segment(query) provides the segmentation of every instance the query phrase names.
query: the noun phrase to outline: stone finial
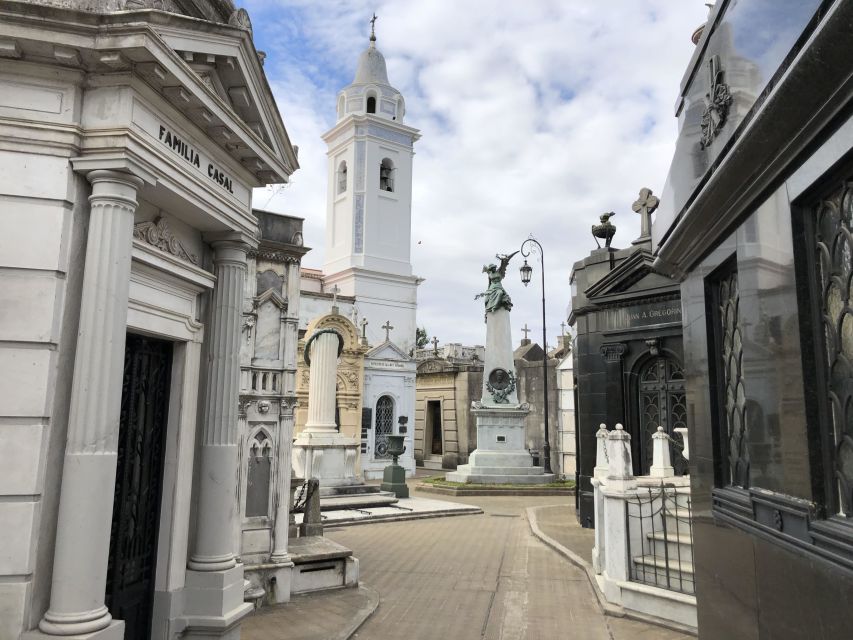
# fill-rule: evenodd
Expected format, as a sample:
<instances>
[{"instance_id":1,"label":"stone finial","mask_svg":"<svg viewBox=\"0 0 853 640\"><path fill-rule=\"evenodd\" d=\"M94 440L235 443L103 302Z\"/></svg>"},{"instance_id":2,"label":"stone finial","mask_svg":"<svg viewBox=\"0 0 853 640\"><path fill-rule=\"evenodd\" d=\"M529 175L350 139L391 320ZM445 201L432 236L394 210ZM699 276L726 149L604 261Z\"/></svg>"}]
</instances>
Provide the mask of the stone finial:
<instances>
[{"instance_id":1,"label":"stone finial","mask_svg":"<svg viewBox=\"0 0 853 640\"><path fill-rule=\"evenodd\" d=\"M594 477L602 479L607 476L609 469L607 446L608 436L608 431L605 423L601 423L596 434L596 440L597 444L596 453L596 464L594 470Z\"/></svg>"},{"instance_id":2,"label":"stone finial","mask_svg":"<svg viewBox=\"0 0 853 640\"><path fill-rule=\"evenodd\" d=\"M607 434L607 449L609 468L607 478L608 487L616 489L630 489L636 487L636 482L633 472L632 460L630 446L630 434L625 431L622 423L617 423L614 429Z\"/></svg>"},{"instance_id":3,"label":"stone finial","mask_svg":"<svg viewBox=\"0 0 853 640\"><path fill-rule=\"evenodd\" d=\"M669 437L662 426L658 426L656 432L652 435L653 443L653 460L649 474L651 477L664 478L674 476L674 469L671 463Z\"/></svg>"}]
</instances>

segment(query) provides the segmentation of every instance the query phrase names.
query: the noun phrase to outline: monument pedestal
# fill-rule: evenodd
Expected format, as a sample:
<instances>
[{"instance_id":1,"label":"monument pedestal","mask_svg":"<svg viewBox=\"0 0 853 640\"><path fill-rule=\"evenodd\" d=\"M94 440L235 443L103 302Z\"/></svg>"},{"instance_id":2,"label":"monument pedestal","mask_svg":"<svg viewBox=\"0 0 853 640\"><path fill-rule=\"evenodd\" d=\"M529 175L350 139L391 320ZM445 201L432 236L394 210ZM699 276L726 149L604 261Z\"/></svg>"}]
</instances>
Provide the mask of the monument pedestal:
<instances>
[{"instance_id":1,"label":"monument pedestal","mask_svg":"<svg viewBox=\"0 0 853 640\"><path fill-rule=\"evenodd\" d=\"M472 410L476 418L477 426L477 449L470 455L468 464L459 466L456 471L446 474L446 480L454 482L489 484L539 484L553 482L556 478L555 474L545 474L543 467L533 466L533 458L525 446L525 419L529 411L527 405L501 406L485 406L476 404Z\"/></svg>"},{"instance_id":2,"label":"monument pedestal","mask_svg":"<svg viewBox=\"0 0 853 640\"><path fill-rule=\"evenodd\" d=\"M398 498L409 498L409 490L406 481L406 469L398 464L392 464L385 468L383 474L383 481L380 487L382 491L392 492Z\"/></svg>"},{"instance_id":3,"label":"monument pedestal","mask_svg":"<svg viewBox=\"0 0 853 640\"><path fill-rule=\"evenodd\" d=\"M336 433L323 433L301 432L293 443L293 469L298 478L318 478L322 494L324 489L362 484L362 480L356 476L355 465L357 458L359 443L353 438Z\"/></svg>"}]
</instances>

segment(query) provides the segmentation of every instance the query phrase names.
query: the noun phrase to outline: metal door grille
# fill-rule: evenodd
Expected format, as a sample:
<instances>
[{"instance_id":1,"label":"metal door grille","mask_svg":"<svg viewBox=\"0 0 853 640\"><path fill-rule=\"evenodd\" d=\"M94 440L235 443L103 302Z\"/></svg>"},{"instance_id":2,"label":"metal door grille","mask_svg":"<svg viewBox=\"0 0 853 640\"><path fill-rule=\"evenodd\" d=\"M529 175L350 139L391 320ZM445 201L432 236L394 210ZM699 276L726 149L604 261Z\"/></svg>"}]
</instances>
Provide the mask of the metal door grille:
<instances>
[{"instance_id":1,"label":"metal door grille","mask_svg":"<svg viewBox=\"0 0 853 640\"><path fill-rule=\"evenodd\" d=\"M375 437L374 449L375 453L375 458L390 458L388 451L388 435L393 435L394 408L392 399L388 396L383 396L378 399L376 406Z\"/></svg>"}]
</instances>

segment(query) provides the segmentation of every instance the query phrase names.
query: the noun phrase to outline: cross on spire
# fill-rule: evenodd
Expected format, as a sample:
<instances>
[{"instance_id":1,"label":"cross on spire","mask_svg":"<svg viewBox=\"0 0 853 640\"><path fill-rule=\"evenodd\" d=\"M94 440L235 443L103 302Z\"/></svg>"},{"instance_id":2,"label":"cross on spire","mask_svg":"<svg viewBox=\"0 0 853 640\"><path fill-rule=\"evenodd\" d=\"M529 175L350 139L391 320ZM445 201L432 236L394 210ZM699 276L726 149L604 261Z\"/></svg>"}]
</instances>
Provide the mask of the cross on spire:
<instances>
[{"instance_id":1,"label":"cross on spire","mask_svg":"<svg viewBox=\"0 0 853 640\"><path fill-rule=\"evenodd\" d=\"M394 329L394 327L390 324L390 320L386 321L385 325L381 325L381 328L385 330L386 332L386 336L385 340L388 341L390 340L390 330Z\"/></svg>"},{"instance_id":2,"label":"cross on spire","mask_svg":"<svg viewBox=\"0 0 853 640\"><path fill-rule=\"evenodd\" d=\"M528 335L531 330L528 328L526 322L524 326L521 330L524 334L525 341L526 340L528 339Z\"/></svg>"},{"instance_id":3,"label":"cross on spire","mask_svg":"<svg viewBox=\"0 0 853 640\"><path fill-rule=\"evenodd\" d=\"M433 345L433 350L435 355L438 355L438 348L439 340L434 336L431 342Z\"/></svg>"},{"instance_id":4,"label":"cross on spire","mask_svg":"<svg viewBox=\"0 0 853 640\"><path fill-rule=\"evenodd\" d=\"M375 30L375 23L378 18L376 14L374 13L371 20L370 19L371 27L371 34L370 39L371 43L376 41Z\"/></svg>"},{"instance_id":5,"label":"cross on spire","mask_svg":"<svg viewBox=\"0 0 853 640\"><path fill-rule=\"evenodd\" d=\"M340 290L337 284L335 284L331 290L331 291L333 295L333 300L332 304L333 308L337 308L337 297Z\"/></svg>"}]
</instances>

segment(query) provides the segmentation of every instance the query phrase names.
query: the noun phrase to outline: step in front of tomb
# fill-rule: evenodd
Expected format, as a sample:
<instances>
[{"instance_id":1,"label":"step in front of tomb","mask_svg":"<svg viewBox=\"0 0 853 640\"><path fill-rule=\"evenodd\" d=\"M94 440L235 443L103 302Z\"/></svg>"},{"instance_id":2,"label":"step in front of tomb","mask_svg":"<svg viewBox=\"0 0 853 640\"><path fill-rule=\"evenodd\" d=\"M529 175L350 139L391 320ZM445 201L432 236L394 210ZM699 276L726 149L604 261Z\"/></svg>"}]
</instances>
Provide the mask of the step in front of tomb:
<instances>
[{"instance_id":1,"label":"step in front of tomb","mask_svg":"<svg viewBox=\"0 0 853 640\"><path fill-rule=\"evenodd\" d=\"M536 475L520 474L482 474L478 472L469 474L465 473L452 473L447 475L447 481L480 484L544 484L555 482L556 478L555 474L540 474Z\"/></svg>"},{"instance_id":2,"label":"step in front of tomb","mask_svg":"<svg viewBox=\"0 0 853 640\"><path fill-rule=\"evenodd\" d=\"M442 464L442 456L434 455L424 458L422 466L425 469L435 470L439 471L443 469Z\"/></svg>"},{"instance_id":3,"label":"step in front of tomb","mask_svg":"<svg viewBox=\"0 0 853 640\"><path fill-rule=\"evenodd\" d=\"M669 558L671 562L685 562L692 563L693 559L692 540L690 535L685 533L674 533L668 530L666 536L661 530L653 533L647 532L646 537L652 547L653 555L662 558Z\"/></svg>"},{"instance_id":4,"label":"step in front of tomb","mask_svg":"<svg viewBox=\"0 0 853 640\"><path fill-rule=\"evenodd\" d=\"M357 484L349 485L327 487L321 487L320 492L321 497L349 495L354 495L375 494L380 492L380 487L376 485Z\"/></svg>"},{"instance_id":5,"label":"step in front of tomb","mask_svg":"<svg viewBox=\"0 0 853 640\"><path fill-rule=\"evenodd\" d=\"M320 503L321 511L326 511L350 509L364 509L374 507L380 507L392 505L398 502L398 499L394 493L390 492L377 491L372 493L360 495L343 495L327 496L321 497Z\"/></svg>"},{"instance_id":6,"label":"step in front of tomb","mask_svg":"<svg viewBox=\"0 0 853 640\"><path fill-rule=\"evenodd\" d=\"M633 558L636 580L646 584L652 584L659 587L687 593L694 593L695 587L694 568L692 562L682 561L672 557L668 558L654 555L644 555Z\"/></svg>"},{"instance_id":7,"label":"step in front of tomb","mask_svg":"<svg viewBox=\"0 0 853 640\"><path fill-rule=\"evenodd\" d=\"M352 550L320 536L310 536L290 539L288 549L293 565L291 593L295 594L347 587L347 568L351 563Z\"/></svg>"}]
</instances>

